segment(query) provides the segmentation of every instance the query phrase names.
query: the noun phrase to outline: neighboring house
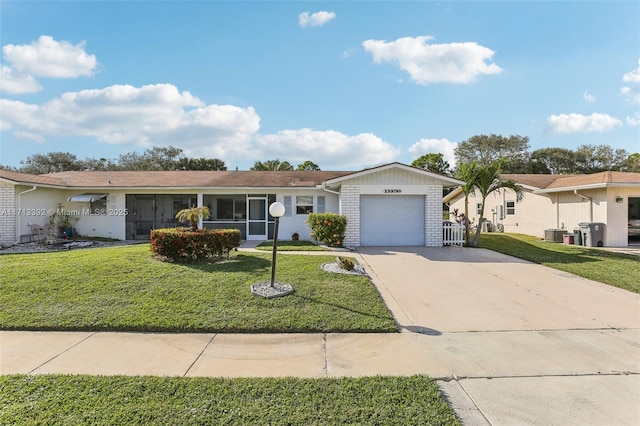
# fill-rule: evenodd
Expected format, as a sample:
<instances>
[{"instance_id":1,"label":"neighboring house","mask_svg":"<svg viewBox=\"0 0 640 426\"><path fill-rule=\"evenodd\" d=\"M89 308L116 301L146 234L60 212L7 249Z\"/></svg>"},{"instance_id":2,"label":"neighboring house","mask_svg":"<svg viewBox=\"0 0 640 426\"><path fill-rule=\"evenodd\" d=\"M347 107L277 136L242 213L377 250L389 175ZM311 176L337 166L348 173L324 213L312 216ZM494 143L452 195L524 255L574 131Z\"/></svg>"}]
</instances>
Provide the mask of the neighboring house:
<instances>
[{"instance_id":1,"label":"neighboring house","mask_svg":"<svg viewBox=\"0 0 640 426\"><path fill-rule=\"evenodd\" d=\"M30 175L0 170L0 244L9 245L20 241L23 236L30 235L33 226L45 226L52 212L60 211L71 215L74 228L79 235L111 238L125 240L148 239L151 229L178 226L174 217L179 210L193 206L208 206L212 216L201 224L206 228L236 228L242 232L243 240L265 240L272 237L274 220L268 213L268 205L277 200L285 205L285 215L280 222L280 238L287 239L296 231L302 239L310 239L310 231L305 222L309 212L334 212L346 215L348 220L344 246L351 247L366 245L402 245L441 246L443 242L442 213L442 187L455 187L463 182L398 163L394 163L357 172L341 171L162 171L65 172L42 175Z\"/></svg>"},{"instance_id":2,"label":"neighboring house","mask_svg":"<svg viewBox=\"0 0 640 426\"><path fill-rule=\"evenodd\" d=\"M628 246L628 223L634 216L640 218L640 173L616 172L608 171L586 175L546 175L524 174L502 174L501 178L513 180L521 184L525 191L524 199L518 202L512 190L490 195L486 201L484 217L496 227L501 224L505 232L520 233L544 238L544 231L548 229L560 229L572 232L582 222L599 222L605 224L603 246ZM449 204L451 210L455 209L464 212L464 194L458 189L444 197L444 201ZM469 198L469 217L477 224L481 198L472 194Z\"/></svg>"}]
</instances>

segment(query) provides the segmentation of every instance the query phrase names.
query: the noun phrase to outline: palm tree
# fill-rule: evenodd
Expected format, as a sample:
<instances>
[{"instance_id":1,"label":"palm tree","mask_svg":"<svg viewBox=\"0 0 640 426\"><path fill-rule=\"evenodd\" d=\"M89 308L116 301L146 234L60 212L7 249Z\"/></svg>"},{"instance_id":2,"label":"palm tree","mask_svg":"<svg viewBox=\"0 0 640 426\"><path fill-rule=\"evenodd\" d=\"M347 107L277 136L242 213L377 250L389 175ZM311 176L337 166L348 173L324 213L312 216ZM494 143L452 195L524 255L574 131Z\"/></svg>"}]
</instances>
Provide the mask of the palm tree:
<instances>
[{"instance_id":1,"label":"palm tree","mask_svg":"<svg viewBox=\"0 0 640 426\"><path fill-rule=\"evenodd\" d=\"M207 206L202 206L200 207L194 207L180 210L175 217L179 222L189 222L192 231L196 231L198 229L199 219L206 219L210 217L210 212Z\"/></svg>"},{"instance_id":2,"label":"palm tree","mask_svg":"<svg viewBox=\"0 0 640 426\"><path fill-rule=\"evenodd\" d=\"M293 166L287 161L282 162L278 159L273 160L269 160L262 162L257 160L251 168L252 171L290 171L294 170Z\"/></svg>"},{"instance_id":3,"label":"palm tree","mask_svg":"<svg viewBox=\"0 0 640 426\"><path fill-rule=\"evenodd\" d=\"M524 196L524 191L521 185L512 180L503 180L500 176L500 172L506 159L504 157L488 165L476 165L474 171L471 175L469 181L465 180L466 184L473 182L473 188L479 193L482 198L480 206L480 215L475 236L472 243L472 247L478 247L479 243L479 239L484 219L484 214L485 202L487 198L491 193L496 192L500 193L501 191L509 189L516 193L516 201L521 201ZM465 203L465 211L467 210L466 201Z\"/></svg>"},{"instance_id":4,"label":"palm tree","mask_svg":"<svg viewBox=\"0 0 640 426\"><path fill-rule=\"evenodd\" d=\"M475 161L470 163L462 163L458 165L457 176L460 180L464 181L465 183L461 188L464 194L465 199L464 204L464 214L463 223L465 227L465 243L468 248L470 245L470 226L468 210L468 200L469 196L474 189L476 184L476 180L479 166Z\"/></svg>"}]
</instances>

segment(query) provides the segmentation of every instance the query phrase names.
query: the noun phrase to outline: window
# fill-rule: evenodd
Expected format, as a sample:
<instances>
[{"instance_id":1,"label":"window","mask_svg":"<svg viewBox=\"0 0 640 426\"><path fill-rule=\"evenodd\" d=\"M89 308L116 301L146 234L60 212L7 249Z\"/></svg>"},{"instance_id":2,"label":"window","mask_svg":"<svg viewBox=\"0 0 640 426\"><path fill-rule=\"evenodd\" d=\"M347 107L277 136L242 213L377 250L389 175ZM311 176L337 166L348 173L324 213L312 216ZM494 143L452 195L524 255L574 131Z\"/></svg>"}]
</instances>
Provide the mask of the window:
<instances>
[{"instance_id":1,"label":"window","mask_svg":"<svg viewBox=\"0 0 640 426\"><path fill-rule=\"evenodd\" d=\"M107 212L107 201L105 197L91 201L90 204L90 210L92 214L101 215L105 215Z\"/></svg>"},{"instance_id":2,"label":"window","mask_svg":"<svg viewBox=\"0 0 640 426\"><path fill-rule=\"evenodd\" d=\"M477 203L476 206L476 214L479 215L482 213L482 203Z\"/></svg>"},{"instance_id":3,"label":"window","mask_svg":"<svg viewBox=\"0 0 640 426\"><path fill-rule=\"evenodd\" d=\"M203 204L209 208L211 216L210 220L241 221L246 219L246 195L227 195L223 196L205 195L203 199Z\"/></svg>"},{"instance_id":4,"label":"window","mask_svg":"<svg viewBox=\"0 0 640 426\"><path fill-rule=\"evenodd\" d=\"M509 215L515 215L515 201L506 201L506 214Z\"/></svg>"},{"instance_id":5,"label":"window","mask_svg":"<svg viewBox=\"0 0 640 426\"><path fill-rule=\"evenodd\" d=\"M285 217L292 216L292 196L284 196L283 198L285 209L285 213L284 215Z\"/></svg>"},{"instance_id":6,"label":"window","mask_svg":"<svg viewBox=\"0 0 640 426\"><path fill-rule=\"evenodd\" d=\"M313 213L313 196L296 196L296 214L300 214L298 215Z\"/></svg>"}]
</instances>

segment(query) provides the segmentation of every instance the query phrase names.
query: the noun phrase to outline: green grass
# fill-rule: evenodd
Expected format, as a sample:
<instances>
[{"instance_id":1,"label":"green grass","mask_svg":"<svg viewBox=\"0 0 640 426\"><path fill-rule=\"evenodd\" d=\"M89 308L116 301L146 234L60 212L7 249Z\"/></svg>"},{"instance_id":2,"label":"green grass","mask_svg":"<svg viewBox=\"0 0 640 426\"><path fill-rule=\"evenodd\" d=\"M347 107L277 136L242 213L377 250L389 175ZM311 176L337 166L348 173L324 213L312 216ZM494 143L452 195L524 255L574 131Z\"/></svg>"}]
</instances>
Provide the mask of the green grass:
<instances>
[{"instance_id":1,"label":"green grass","mask_svg":"<svg viewBox=\"0 0 640 426\"><path fill-rule=\"evenodd\" d=\"M318 245L310 241L300 241L286 240L280 241L279 239L278 244L278 251L330 251L328 248ZM272 251L273 245L273 241L266 241L261 243L256 246L256 250L268 251Z\"/></svg>"},{"instance_id":2,"label":"green grass","mask_svg":"<svg viewBox=\"0 0 640 426\"><path fill-rule=\"evenodd\" d=\"M64 252L0 256L0 329L39 330L103 330L126 331L217 332L396 332L397 326L374 286L366 277L327 273L319 269L322 263L336 261L330 256L278 255L276 281L294 285L295 293L286 297L269 300L250 294L250 284L270 279L271 254L234 252L230 261L187 265L161 262L151 256L148 244L130 246L76 250Z\"/></svg>"},{"instance_id":3,"label":"green grass","mask_svg":"<svg viewBox=\"0 0 640 426\"><path fill-rule=\"evenodd\" d=\"M640 257L579 246L548 242L535 237L519 234L482 233L480 237L480 247L489 249L524 259L529 261L574 274L582 277L614 286L634 292L640 293Z\"/></svg>"},{"instance_id":4,"label":"green grass","mask_svg":"<svg viewBox=\"0 0 640 426\"><path fill-rule=\"evenodd\" d=\"M107 424L152 425L180 424L188 425L271 424L319 425L364 424L395 425L421 424L438 425L459 425L458 421L440 393L435 382L426 376L313 379L281 378L271 379L176 378L162 377L102 377L55 375L12 375L0 377L0 424Z\"/></svg>"}]
</instances>

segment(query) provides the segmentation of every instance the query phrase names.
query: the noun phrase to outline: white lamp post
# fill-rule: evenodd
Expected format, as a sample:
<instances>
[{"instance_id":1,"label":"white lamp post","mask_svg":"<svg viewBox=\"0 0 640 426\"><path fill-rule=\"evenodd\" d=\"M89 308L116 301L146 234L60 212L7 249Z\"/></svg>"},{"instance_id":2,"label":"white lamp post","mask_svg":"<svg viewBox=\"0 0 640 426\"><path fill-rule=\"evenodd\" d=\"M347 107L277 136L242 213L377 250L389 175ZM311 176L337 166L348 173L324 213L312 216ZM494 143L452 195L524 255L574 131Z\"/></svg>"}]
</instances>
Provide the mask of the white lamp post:
<instances>
[{"instance_id":1,"label":"white lamp post","mask_svg":"<svg viewBox=\"0 0 640 426\"><path fill-rule=\"evenodd\" d=\"M281 297L295 292L293 288L290 284L275 283L275 275L277 255L278 230L279 226L279 219L285 214L285 208L283 204L279 202L274 202L269 207L269 214L275 219L273 241L272 267L271 272L271 278L270 282L261 282L251 285L251 293L267 298Z\"/></svg>"},{"instance_id":2,"label":"white lamp post","mask_svg":"<svg viewBox=\"0 0 640 426\"><path fill-rule=\"evenodd\" d=\"M271 276L270 287L274 288L275 280L275 274L277 254L278 228L279 230L279 219L284 215L285 211L285 207L282 203L278 202L273 202L269 207L269 212L271 216L275 218L273 241L272 267Z\"/></svg>"}]
</instances>

